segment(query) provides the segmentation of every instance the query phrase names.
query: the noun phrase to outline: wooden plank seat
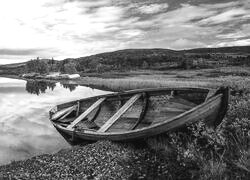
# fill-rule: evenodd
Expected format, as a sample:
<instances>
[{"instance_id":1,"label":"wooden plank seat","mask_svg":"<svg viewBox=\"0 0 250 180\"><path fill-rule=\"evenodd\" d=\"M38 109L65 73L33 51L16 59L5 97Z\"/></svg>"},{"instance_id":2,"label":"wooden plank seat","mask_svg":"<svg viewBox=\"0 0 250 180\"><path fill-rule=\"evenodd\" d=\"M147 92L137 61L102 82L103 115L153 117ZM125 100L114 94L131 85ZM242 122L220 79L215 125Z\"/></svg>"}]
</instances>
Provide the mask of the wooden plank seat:
<instances>
[{"instance_id":1,"label":"wooden plank seat","mask_svg":"<svg viewBox=\"0 0 250 180\"><path fill-rule=\"evenodd\" d=\"M59 119L60 118L61 120L61 117L65 117L64 116L69 114L73 111L76 110L77 106L76 105L72 105L74 106L71 106L67 108L65 108L59 111L52 116L51 120L54 121Z\"/></svg>"},{"instance_id":2,"label":"wooden plank seat","mask_svg":"<svg viewBox=\"0 0 250 180\"><path fill-rule=\"evenodd\" d=\"M93 104L85 111L72 122L72 123L66 128L71 129L75 126L81 121L85 118L94 110L101 105L101 103L105 101L106 98L105 97L103 98L98 99L98 100Z\"/></svg>"},{"instance_id":3,"label":"wooden plank seat","mask_svg":"<svg viewBox=\"0 0 250 180\"><path fill-rule=\"evenodd\" d=\"M95 131L99 129L100 127L95 123L96 122L90 121L86 118L84 118L81 122L76 125L75 128L81 130L91 130ZM76 118L65 118L67 119L63 119L63 120L58 122L58 124L59 124L64 127L66 127Z\"/></svg>"},{"instance_id":4,"label":"wooden plank seat","mask_svg":"<svg viewBox=\"0 0 250 180\"><path fill-rule=\"evenodd\" d=\"M78 107L77 105L76 107L69 110L66 114L59 118L59 121L64 119L68 116L74 111L77 111Z\"/></svg>"},{"instance_id":5,"label":"wooden plank seat","mask_svg":"<svg viewBox=\"0 0 250 180\"><path fill-rule=\"evenodd\" d=\"M137 94L133 96L116 112L109 120L108 119L105 123L98 131L99 132L105 132L121 117L135 102L143 95L141 94Z\"/></svg>"}]
</instances>

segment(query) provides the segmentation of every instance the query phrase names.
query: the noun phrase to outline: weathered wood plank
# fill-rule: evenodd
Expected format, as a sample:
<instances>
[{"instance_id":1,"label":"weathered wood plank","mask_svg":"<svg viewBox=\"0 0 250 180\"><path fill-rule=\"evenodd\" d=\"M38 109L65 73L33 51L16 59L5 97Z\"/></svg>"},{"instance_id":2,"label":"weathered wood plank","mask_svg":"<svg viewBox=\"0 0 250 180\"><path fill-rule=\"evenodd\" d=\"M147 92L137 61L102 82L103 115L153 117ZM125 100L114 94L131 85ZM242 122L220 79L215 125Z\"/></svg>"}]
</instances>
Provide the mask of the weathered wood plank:
<instances>
[{"instance_id":1,"label":"weathered wood plank","mask_svg":"<svg viewBox=\"0 0 250 180\"><path fill-rule=\"evenodd\" d=\"M191 108L195 107L196 106L198 105L194 103L189 101L177 96L176 96L171 100L174 102L189 106Z\"/></svg>"},{"instance_id":2,"label":"weathered wood plank","mask_svg":"<svg viewBox=\"0 0 250 180\"><path fill-rule=\"evenodd\" d=\"M65 118L76 109L78 108L76 107L77 108L73 108L64 115L63 116L58 119L61 120Z\"/></svg>"},{"instance_id":3,"label":"weathered wood plank","mask_svg":"<svg viewBox=\"0 0 250 180\"><path fill-rule=\"evenodd\" d=\"M79 116L80 108L80 101L77 101L77 105L76 116L78 117Z\"/></svg>"},{"instance_id":4,"label":"weathered wood plank","mask_svg":"<svg viewBox=\"0 0 250 180\"><path fill-rule=\"evenodd\" d=\"M218 89L213 89L209 90L209 91L206 97L205 101L206 101L214 95L215 95L215 94L217 90Z\"/></svg>"},{"instance_id":5,"label":"weathered wood plank","mask_svg":"<svg viewBox=\"0 0 250 180\"><path fill-rule=\"evenodd\" d=\"M136 94L127 101L113 116L97 131L100 132L104 132L108 130L124 113L139 99L142 95L143 94Z\"/></svg>"},{"instance_id":6,"label":"weathered wood plank","mask_svg":"<svg viewBox=\"0 0 250 180\"><path fill-rule=\"evenodd\" d=\"M120 132L130 130L137 120L139 118L132 118L122 117L118 119L106 132L118 132L116 131L120 130Z\"/></svg>"},{"instance_id":7,"label":"weathered wood plank","mask_svg":"<svg viewBox=\"0 0 250 180\"><path fill-rule=\"evenodd\" d=\"M52 116L51 120L53 121L63 116L69 112L71 112L76 109L76 105L69 107L61 110L57 112Z\"/></svg>"},{"instance_id":8,"label":"weathered wood plank","mask_svg":"<svg viewBox=\"0 0 250 180\"><path fill-rule=\"evenodd\" d=\"M61 119L56 122L65 123L69 124L68 125L72 122L74 121L75 117L69 117L71 118L66 117L68 118Z\"/></svg>"},{"instance_id":9,"label":"weathered wood plank","mask_svg":"<svg viewBox=\"0 0 250 180\"><path fill-rule=\"evenodd\" d=\"M175 97L168 99L164 99L164 98L160 96L158 97L150 97L149 99L150 103L149 104L149 108L158 109L162 109L167 108L171 109L175 111L175 110L180 111L185 111L190 109L196 106L197 105L192 104L188 104L179 98L175 98Z\"/></svg>"},{"instance_id":10,"label":"weathered wood plank","mask_svg":"<svg viewBox=\"0 0 250 180\"><path fill-rule=\"evenodd\" d=\"M179 111L183 111L188 110L194 107L194 106L185 105L185 104L178 102L176 102L174 98L170 100L167 102L166 100L166 103L164 105L165 107L171 109L171 108L176 110L178 109Z\"/></svg>"},{"instance_id":11,"label":"weathered wood plank","mask_svg":"<svg viewBox=\"0 0 250 180\"><path fill-rule=\"evenodd\" d=\"M148 96L145 92L143 95L143 102L142 109L140 115L137 120L135 124L134 122L134 125L129 129L133 130L139 125L144 118L145 115L147 111L148 105Z\"/></svg>"},{"instance_id":12,"label":"weathered wood plank","mask_svg":"<svg viewBox=\"0 0 250 180\"><path fill-rule=\"evenodd\" d=\"M174 117L180 115L178 114L182 114L180 112L176 112L164 111L166 112L162 112L158 114L153 115L153 113L150 117L150 115L146 118L151 118L146 122L150 122L151 119L152 124L154 124L162 122L168 120L166 119L170 119Z\"/></svg>"},{"instance_id":13,"label":"weathered wood plank","mask_svg":"<svg viewBox=\"0 0 250 180\"><path fill-rule=\"evenodd\" d=\"M67 128L71 129L83 119L87 116L96 108L107 98L103 97L105 98L101 98L97 101L84 112L70 124Z\"/></svg>"},{"instance_id":14,"label":"weathered wood plank","mask_svg":"<svg viewBox=\"0 0 250 180\"><path fill-rule=\"evenodd\" d=\"M181 113L186 111L186 110L175 108L170 108L172 107L168 108L170 107L164 107L164 109L163 109L159 112L164 111L165 112L166 111L173 112L177 112ZM190 109L191 109L191 108L190 107Z\"/></svg>"}]
</instances>

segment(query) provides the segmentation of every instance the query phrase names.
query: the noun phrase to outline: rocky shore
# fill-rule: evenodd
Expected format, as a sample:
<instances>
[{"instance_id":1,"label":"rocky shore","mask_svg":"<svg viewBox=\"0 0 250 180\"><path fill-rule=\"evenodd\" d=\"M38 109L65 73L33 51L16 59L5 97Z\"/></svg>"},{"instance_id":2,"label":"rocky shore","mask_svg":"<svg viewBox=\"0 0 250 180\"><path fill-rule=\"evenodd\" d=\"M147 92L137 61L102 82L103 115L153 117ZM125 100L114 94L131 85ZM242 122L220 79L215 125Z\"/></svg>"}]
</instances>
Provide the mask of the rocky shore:
<instances>
[{"instance_id":1,"label":"rocky shore","mask_svg":"<svg viewBox=\"0 0 250 180\"><path fill-rule=\"evenodd\" d=\"M7 165L0 166L0 179L164 179L173 178L177 175L180 177L185 175L183 168L177 167L175 168L171 162L176 162L172 156L172 161L161 153L150 149L145 145L117 143L113 143L108 141L101 141L96 143L83 146L77 146L67 150L62 150L55 154L51 155L46 154L34 157L30 159L22 161L15 161Z\"/></svg>"}]
</instances>

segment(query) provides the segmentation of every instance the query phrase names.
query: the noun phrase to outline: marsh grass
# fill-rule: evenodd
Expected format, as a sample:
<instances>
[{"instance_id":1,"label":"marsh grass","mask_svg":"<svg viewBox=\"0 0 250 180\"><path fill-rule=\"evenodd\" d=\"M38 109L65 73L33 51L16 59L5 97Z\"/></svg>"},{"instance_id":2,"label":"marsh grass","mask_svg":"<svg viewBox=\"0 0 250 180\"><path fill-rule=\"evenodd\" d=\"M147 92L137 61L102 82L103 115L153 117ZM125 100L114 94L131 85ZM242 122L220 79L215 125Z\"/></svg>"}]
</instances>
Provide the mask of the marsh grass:
<instances>
[{"instance_id":1,"label":"marsh grass","mask_svg":"<svg viewBox=\"0 0 250 180\"><path fill-rule=\"evenodd\" d=\"M212 70L209 73L210 77L214 77L227 76L239 76L243 77L246 76L250 76L250 68L248 67L233 66L231 67L223 67Z\"/></svg>"},{"instance_id":2,"label":"marsh grass","mask_svg":"<svg viewBox=\"0 0 250 180\"><path fill-rule=\"evenodd\" d=\"M184 81L177 79L167 79L161 76L148 77L146 76L142 76L138 77L135 77L122 79L107 79L95 78L91 78L85 77L87 78L82 78L80 81L82 85L92 86L95 85L100 87L104 87L116 91L121 91L135 89L147 88L160 87L188 87L192 86L201 87L214 86L215 84L213 83L197 81L193 81L187 80L189 81Z\"/></svg>"},{"instance_id":3,"label":"marsh grass","mask_svg":"<svg viewBox=\"0 0 250 180\"><path fill-rule=\"evenodd\" d=\"M245 93L250 93L250 77L230 76L225 76L214 78L203 77L203 76L188 78L176 78L171 76L170 79L168 75L160 74L156 74L154 75L141 75L119 79L115 78L108 78L106 79L94 77L83 77L76 81L77 84L79 84L96 88L105 89L116 91L123 91L127 90L147 88L172 87L201 87L216 88L220 86L229 86L233 94L239 94L243 95Z\"/></svg>"}]
</instances>

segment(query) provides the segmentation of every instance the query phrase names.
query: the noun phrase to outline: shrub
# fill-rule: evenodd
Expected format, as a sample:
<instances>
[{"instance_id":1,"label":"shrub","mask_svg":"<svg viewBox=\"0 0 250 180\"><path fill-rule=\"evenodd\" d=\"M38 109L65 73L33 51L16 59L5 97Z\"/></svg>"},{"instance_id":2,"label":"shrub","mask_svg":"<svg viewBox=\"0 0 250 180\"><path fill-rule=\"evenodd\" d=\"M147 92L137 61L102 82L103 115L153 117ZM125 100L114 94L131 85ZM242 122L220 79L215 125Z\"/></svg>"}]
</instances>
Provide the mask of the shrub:
<instances>
[{"instance_id":1,"label":"shrub","mask_svg":"<svg viewBox=\"0 0 250 180\"><path fill-rule=\"evenodd\" d=\"M96 72L98 73L102 73L112 70L112 66L106 65L99 63L96 67Z\"/></svg>"},{"instance_id":2,"label":"shrub","mask_svg":"<svg viewBox=\"0 0 250 180\"><path fill-rule=\"evenodd\" d=\"M64 72L68 74L73 74L77 73L76 66L74 63L68 63L64 64Z\"/></svg>"},{"instance_id":3,"label":"shrub","mask_svg":"<svg viewBox=\"0 0 250 180\"><path fill-rule=\"evenodd\" d=\"M34 72L42 74L45 74L49 72L48 64L47 63L43 61L38 59L39 60L31 60L27 62L26 67L27 71L30 72Z\"/></svg>"},{"instance_id":4,"label":"shrub","mask_svg":"<svg viewBox=\"0 0 250 180\"><path fill-rule=\"evenodd\" d=\"M189 126L188 130L175 132L163 136L150 139L148 143L151 148L157 151L165 152L169 156L175 156L175 164L181 164L182 167L187 167L183 171L188 179L247 179L250 175L250 100L250 95L244 95L243 97L239 96L232 97L228 112L221 125L215 129L208 128L204 123L200 122L196 124ZM170 164L174 162L167 162Z\"/></svg>"}]
</instances>

